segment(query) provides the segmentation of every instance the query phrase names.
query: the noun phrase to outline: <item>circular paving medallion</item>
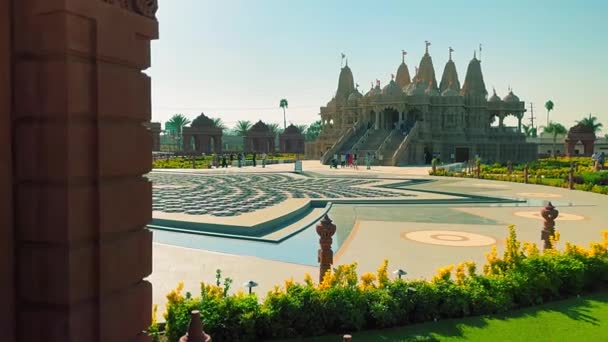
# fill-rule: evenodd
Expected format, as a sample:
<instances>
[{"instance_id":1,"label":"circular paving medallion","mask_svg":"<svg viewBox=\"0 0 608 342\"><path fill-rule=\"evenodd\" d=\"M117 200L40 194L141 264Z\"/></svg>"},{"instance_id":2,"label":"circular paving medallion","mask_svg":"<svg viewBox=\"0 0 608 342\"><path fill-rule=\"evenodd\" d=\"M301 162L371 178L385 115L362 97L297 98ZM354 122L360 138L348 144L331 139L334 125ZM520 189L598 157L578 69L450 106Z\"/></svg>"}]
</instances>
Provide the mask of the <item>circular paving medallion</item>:
<instances>
[{"instance_id":1,"label":"circular paving medallion","mask_svg":"<svg viewBox=\"0 0 608 342\"><path fill-rule=\"evenodd\" d=\"M430 244L460 247L474 247L491 245L497 243L494 238L487 236L473 233L458 231L426 230L420 230L422 231L404 232L400 235L403 238L418 242Z\"/></svg>"},{"instance_id":2,"label":"circular paving medallion","mask_svg":"<svg viewBox=\"0 0 608 342\"><path fill-rule=\"evenodd\" d=\"M523 193L517 193L517 195L524 197L543 198L560 198L563 196L562 195L551 193L540 193L527 192Z\"/></svg>"},{"instance_id":3,"label":"circular paving medallion","mask_svg":"<svg viewBox=\"0 0 608 342\"><path fill-rule=\"evenodd\" d=\"M514 213L515 216L519 216L520 217L533 219L544 220L540 213L540 210L536 211L519 211ZM585 218L584 217L579 215L573 214L563 213L561 211L556 219L556 221L573 221L584 220Z\"/></svg>"}]
</instances>

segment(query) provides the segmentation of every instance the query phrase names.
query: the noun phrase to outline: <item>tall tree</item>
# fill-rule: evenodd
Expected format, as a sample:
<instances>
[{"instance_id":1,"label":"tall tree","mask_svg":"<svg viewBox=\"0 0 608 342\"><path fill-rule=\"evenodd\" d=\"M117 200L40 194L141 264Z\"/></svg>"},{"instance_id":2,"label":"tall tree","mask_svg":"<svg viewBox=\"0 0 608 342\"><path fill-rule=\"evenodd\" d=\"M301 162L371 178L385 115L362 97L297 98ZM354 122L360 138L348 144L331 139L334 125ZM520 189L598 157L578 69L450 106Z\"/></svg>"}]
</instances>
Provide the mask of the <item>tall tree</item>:
<instances>
[{"instance_id":1,"label":"tall tree","mask_svg":"<svg viewBox=\"0 0 608 342\"><path fill-rule=\"evenodd\" d=\"M247 120L238 120L236 124L235 128L233 129L235 134L238 136L243 136L247 135L247 133L252 126L251 122Z\"/></svg>"},{"instance_id":2,"label":"tall tree","mask_svg":"<svg viewBox=\"0 0 608 342\"><path fill-rule=\"evenodd\" d=\"M280 134L281 134L283 130L281 129L280 128L279 124L275 123L271 123L267 125L274 137L275 137Z\"/></svg>"},{"instance_id":3,"label":"tall tree","mask_svg":"<svg viewBox=\"0 0 608 342\"><path fill-rule=\"evenodd\" d=\"M280 102L280 108L284 109L283 110L284 116L284 129L286 129L286 117L285 110L288 106L288 102L287 99L281 99Z\"/></svg>"},{"instance_id":4,"label":"tall tree","mask_svg":"<svg viewBox=\"0 0 608 342\"><path fill-rule=\"evenodd\" d=\"M296 129L297 127L300 132L300 133L305 134L305 133L307 129L307 125L296 125Z\"/></svg>"},{"instance_id":5,"label":"tall tree","mask_svg":"<svg viewBox=\"0 0 608 342\"><path fill-rule=\"evenodd\" d=\"M566 134L567 132L566 128L562 125L558 123L554 122L550 122L544 129L543 132L549 134L551 134L553 139L552 156L555 157L555 152L557 140L557 136L560 135Z\"/></svg>"},{"instance_id":6,"label":"tall tree","mask_svg":"<svg viewBox=\"0 0 608 342\"><path fill-rule=\"evenodd\" d=\"M548 126L550 122L549 118L549 114L552 109L553 111L554 105L553 101L549 100L545 103L545 107L547 111L547 124Z\"/></svg>"},{"instance_id":7,"label":"tall tree","mask_svg":"<svg viewBox=\"0 0 608 342\"><path fill-rule=\"evenodd\" d=\"M594 133L596 133L600 132L603 126L603 124L599 122L597 122L598 118L589 113L589 116L580 120L576 123L581 124L592 129Z\"/></svg>"},{"instance_id":8,"label":"tall tree","mask_svg":"<svg viewBox=\"0 0 608 342\"><path fill-rule=\"evenodd\" d=\"M316 140L319 135L320 135L322 128L321 120L317 120L308 126L305 133L305 137L306 141L312 141Z\"/></svg>"},{"instance_id":9,"label":"tall tree","mask_svg":"<svg viewBox=\"0 0 608 342\"><path fill-rule=\"evenodd\" d=\"M522 125L522 127L524 131L525 136L528 137L536 138L537 134L537 128L533 127L530 125Z\"/></svg>"},{"instance_id":10,"label":"tall tree","mask_svg":"<svg viewBox=\"0 0 608 342\"><path fill-rule=\"evenodd\" d=\"M221 128L222 130L226 130L227 128L226 124L225 124L221 118L212 118L214 124L217 128Z\"/></svg>"},{"instance_id":11,"label":"tall tree","mask_svg":"<svg viewBox=\"0 0 608 342\"><path fill-rule=\"evenodd\" d=\"M191 123L191 122L187 117L182 114L175 114L166 122L166 126L171 128L172 131L174 131L178 141L179 146L181 149L182 130L185 126Z\"/></svg>"}]
</instances>

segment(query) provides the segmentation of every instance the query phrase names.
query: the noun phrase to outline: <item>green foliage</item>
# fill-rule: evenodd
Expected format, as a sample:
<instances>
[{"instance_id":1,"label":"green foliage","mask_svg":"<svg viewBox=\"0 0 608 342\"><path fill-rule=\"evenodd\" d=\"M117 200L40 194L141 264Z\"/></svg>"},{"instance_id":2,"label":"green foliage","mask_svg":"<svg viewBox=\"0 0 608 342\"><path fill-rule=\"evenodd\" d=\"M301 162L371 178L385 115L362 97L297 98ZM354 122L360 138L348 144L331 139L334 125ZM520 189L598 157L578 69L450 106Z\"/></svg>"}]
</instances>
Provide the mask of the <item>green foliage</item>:
<instances>
[{"instance_id":1,"label":"green foliage","mask_svg":"<svg viewBox=\"0 0 608 342\"><path fill-rule=\"evenodd\" d=\"M322 128L322 124L320 120L314 122L308 126L308 127L305 132L305 137L306 141L312 141L316 140L320 133Z\"/></svg>"},{"instance_id":2,"label":"green foliage","mask_svg":"<svg viewBox=\"0 0 608 342\"><path fill-rule=\"evenodd\" d=\"M608 287L608 231L603 232L603 241L591 244L589 249L567 243L563 252L551 249L542 254L534 244L518 242L513 226L505 240L503 257L499 257L495 245L487 256L487 261L482 274L477 274L474 263L468 262L441 268L432 281L419 280L411 281L385 279L387 262L378 269L378 275L367 273L361 276L361 281L356 283L356 264L339 266L327 275L321 284L315 285L307 274L303 285L287 279L284 287L276 286L261 303L255 294L247 295L241 291L233 296L227 294L231 282L222 278L221 271L217 271L215 285L201 284L201 297L193 297L188 293L182 296L183 283L168 295L165 333L169 341L175 341L187 331L190 310L196 309L201 311L206 330L216 341L254 341L278 338L292 338L397 326L433 320L499 313L509 310L538 304ZM153 325L148 331L157 331Z\"/></svg>"},{"instance_id":3,"label":"green foliage","mask_svg":"<svg viewBox=\"0 0 608 342\"><path fill-rule=\"evenodd\" d=\"M583 120L577 121L577 123L589 128L593 130L594 133L597 133L602 130L603 124L599 122L597 122L598 118L589 113L589 116L582 119Z\"/></svg>"},{"instance_id":4,"label":"green foliage","mask_svg":"<svg viewBox=\"0 0 608 342\"><path fill-rule=\"evenodd\" d=\"M252 126L251 122L247 120L240 120L238 121L237 121L236 125L233 130L236 136L243 136L247 135L247 133Z\"/></svg>"}]
</instances>

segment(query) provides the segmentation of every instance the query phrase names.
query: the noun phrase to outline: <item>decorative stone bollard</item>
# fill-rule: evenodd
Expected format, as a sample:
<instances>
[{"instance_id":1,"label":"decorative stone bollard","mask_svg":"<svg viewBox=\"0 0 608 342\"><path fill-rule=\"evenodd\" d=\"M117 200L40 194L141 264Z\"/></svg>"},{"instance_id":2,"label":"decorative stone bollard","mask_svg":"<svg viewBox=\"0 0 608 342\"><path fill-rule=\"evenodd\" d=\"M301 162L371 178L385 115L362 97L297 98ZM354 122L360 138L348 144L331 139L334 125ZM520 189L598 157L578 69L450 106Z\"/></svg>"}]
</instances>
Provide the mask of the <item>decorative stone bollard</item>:
<instances>
[{"instance_id":1,"label":"decorative stone bollard","mask_svg":"<svg viewBox=\"0 0 608 342\"><path fill-rule=\"evenodd\" d=\"M326 272L330 269L333 262L333 252L331 248L332 242L332 237L336 231L336 227L328 216L327 213L322 220L316 225L316 231L320 237L319 241L320 245L318 252L318 261L320 265L319 283L321 283Z\"/></svg>"},{"instance_id":2,"label":"decorative stone bollard","mask_svg":"<svg viewBox=\"0 0 608 342\"><path fill-rule=\"evenodd\" d=\"M211 337L204 332L203 327L202 321L200 316L200 312L197 310L193 310L191 313L191 319L188 330L188 333L180 338L179 342L211 342Z\"/></svg>"},{"instance_id":3,"label":"decorative stone bollard","mask_svg":"<svg viewBox=\"0 0 608 342\"><path fill-rule=\"evenodd\" d=\"M553 248L550 240L555 236L555 219L559 216L559 211L553 206L550 201L541 211L541 215L544 219L544 225L543 229L541 233L541 238L544 242L544 250Z\"/></svg>"},{"instance_id":4,"label":"decorative stone bollard","mask_svg":"<svg viewBox=\"0 0 608 342\"><path fill-rule=\"evenodd\" d=\"M343 338L343 342L352 342L352 336L350 335L344 335Z\"/></svg>"},{"instance_id":5,"label":"decorative stone bollard","mask_svg":"<svg viewBox=\"0 0 608 342\"><path fill-rule=\"evenodd\" d=\"M524 174L524 183L527 184L529 183L529 177L528 166L527 164L524 168L523 172Z\"/></svg>"}]
</instances>

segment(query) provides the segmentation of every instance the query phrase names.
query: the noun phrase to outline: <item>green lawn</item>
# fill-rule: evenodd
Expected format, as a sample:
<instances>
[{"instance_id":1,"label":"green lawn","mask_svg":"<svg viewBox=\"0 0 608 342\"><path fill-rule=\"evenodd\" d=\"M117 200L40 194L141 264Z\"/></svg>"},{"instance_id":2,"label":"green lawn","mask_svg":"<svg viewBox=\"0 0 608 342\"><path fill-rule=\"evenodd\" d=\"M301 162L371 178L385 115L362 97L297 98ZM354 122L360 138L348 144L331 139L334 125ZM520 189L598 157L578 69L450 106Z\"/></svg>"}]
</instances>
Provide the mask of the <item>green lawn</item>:
<instances>
[{"instance_id":1,"label":"green lawn","mask_svg":"<svg viewBox=\"0 0 608 342\"><path fill-rule=\"evenodd\" d=\"M608 341L608 292L571 299L516 311L506 315L502 315L448 320L414 325L401 328L353 333L353 342L408 341L559 341ZM334 342L342 341L341 335L305 339L304 341Z\"/></svg>"}]
</instances>

